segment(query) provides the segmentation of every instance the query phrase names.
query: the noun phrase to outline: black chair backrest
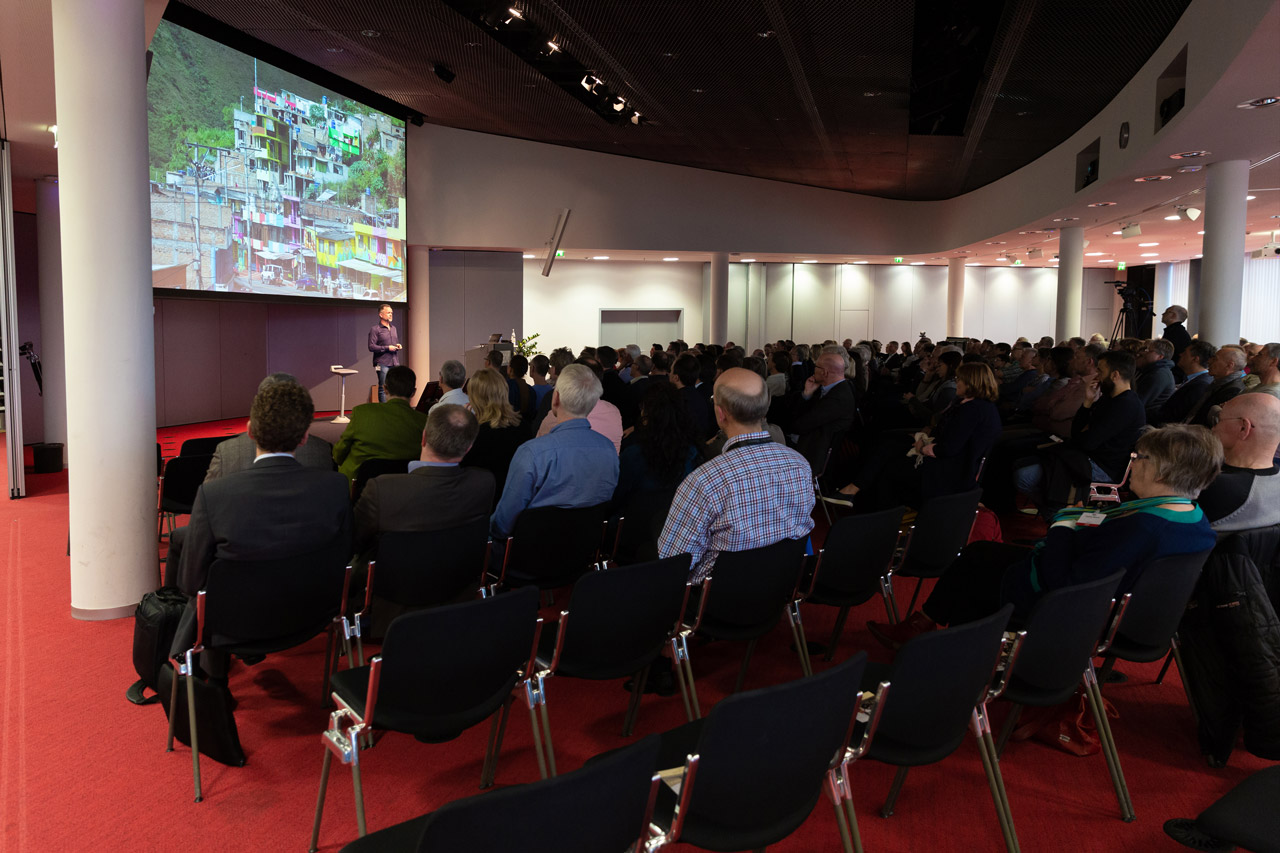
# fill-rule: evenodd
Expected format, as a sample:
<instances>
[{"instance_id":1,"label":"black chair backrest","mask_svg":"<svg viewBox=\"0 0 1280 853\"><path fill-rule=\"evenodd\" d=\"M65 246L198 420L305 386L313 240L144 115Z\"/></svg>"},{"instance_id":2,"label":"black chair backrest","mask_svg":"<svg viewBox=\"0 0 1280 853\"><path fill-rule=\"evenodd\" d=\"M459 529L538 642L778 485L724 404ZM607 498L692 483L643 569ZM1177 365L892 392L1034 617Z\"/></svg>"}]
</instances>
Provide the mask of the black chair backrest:
<instances>
[{"instance_id":1,"label":"black chair backrest","mask_svg":"<svg viewBox=\"0 0 1280 853\"><path fill-rule=\"evenodd\" d=\"M743 551L725 551L718 554L712 572L712 581L706 613L707 619L739 626L759 625L777 619L795 591L803 563L805 540L784 539L770 545Z\"/></svg>"},{"instance_id":2,"label":"black chair backrest","mask_svg":"<svg viewBox=\"0 0 1280 853\"><path fill-rule=\"evenodd\" d=\"M653 735L566 775L495 791L451 803L430 814L417 849L421 853L505 853L518 850L524 853L564 853L568 851L623 851L640 838L660 742L658 735Z\"/></svg>"},{"instance_id":3,"label":"black chair backrest","mask_svg":"<svg viewBox=\"0 0 1280 853\"><path fill-rule=\"evenodd\" d=\"M700 758L682 837L691 843L717 842L711 849L760 849L788 835L808 817L819 796L827 770L848 735L858 699L867 655L862 651L845 662L809 677L770 687L729 696L718 703L708 715L696 748Z\"/></svg>"},{"instance_id":4,"label":"black chair backrest","mask_svg":"<svg viewBox=\"0 0 1280 853\"><path fill-rule=\"evenodd\" d=\"M663 560L588 573L578 580L572 591L560 670L570 675L603 679L619 677L637 672L661 650L681 616L691 561L690 554L680 554Z\"/></svg>"},{"instance_id":5,"label":"black chair backrest","mask_svg":"<svg viewBox=\"0 0 1280 853\"><path fill-rule=\"evenodd\" d=\"M373 582L375 592L379 597L409 607L424 607L450 602L469 588L474 591L480 585L488 536L488 517L482 517L466 525L436 531L386 532L379 537Z\"/></svg>"},{"instance_id":6,"label":"black chair backrest","mask_svg":"<svg viewBox=\"0 0 1280 853\"><path fill-rule=\"evenodd\" d=\"M404 715L432 719L431 728L457 732L489 715L498 707L517 681L517 672L528 663L535 633L539 593L530 587L487 598L406 614L395 619L388 628L382 649L382 671L376 717Z\"/></svg>"},{"instance_id":7,"label":"black chair backrest","mask_svg":"<svg viewBox=\"0 0 1280 853\"><path fill-rule=\"evenodd\" d=\"M171 507L189 509L206 474L212 459L210 454L171 457L165 464L163 472L162 499L162 508L167 510Z\"/></svg>"},{"instance_id":8,"label":"black chair backrest","mask_svg":"<svg viewBox=\"0 0 1280 853\"><path fill-rule=\"evenodd\" d=\"M621 510L625 518L614 561L621 563L648 562L658 559L657 544L675 494L677 486L663 490L634 492Z\"/></svg>"},{"instance_id":9,"label":"black chair backrest","mask_svg":"<svg viewBox=\"0 0 1280 853\"><path fill-rule=\"evenodd\" d=\"M415 460L403 459L370 459L363 462L357 469L352 488L352 499L353 503L358 499L369 480L383 474L406 473L409 462Z\"/></svg>"},{"instance_id":10,"label":"black chair backrest","mask_svg":"<svg viewBox=\"0 0 1280 853\"><path fill-rule=\"evenodd\" d=\"M240 561L217 559L209 569L207 584L205 637L234 638L236 645L255 643L323 630L340 611L347 555L329 550L273 560Z\"/></svg>"},{"instance_id":11,"label":"black chair backrest","mask_svg":"<svg viewBox=\"0 0 1280 853\"><path fill-rule=\"evenodd\" d=\"M982 494L981 488L966 492L932 498L919 510L900 573L909 576L938 576L947 568L967 543Z\"/></svg>"},{"instance_id":12,"label":"black chair backrest","mask_svg":"<svg viewBox=\"0 0 1280 853\"><path fill-rule=\"evenodd\" d=\"M1105 578L1048 592L1037 601L1026 624L1026 636L1021 646L1011 677L1042 691L1058 691L1068 696L1075 690L1105 628L1111 612L1111 605L1125 572L1120 570Z\"/></svg>"},{"instance_id":13,"label":"black chair backrest","mask_svg":"<svg viewBox=\"0 0 1280 853\"><path fill-rule=\"evenodd\" d=\"M594 561L601 538L601 529L606 516L606 506L599 505L579 508L543 507L523 511L516 520L512 534L513 541L509 545L508 582L553 581L571 582L588 569Z\"/></svg>"},{"instance_id":14,"label":"black chair backrest","mask_svg":"<svg viewBox=\"0 0 1280 853\"><path fill-rule=\"evenodd\" d=\"M886 572L898 541L904 508L900 506L874 513L846 516L837 520L831 528L825 541L817 581L820 587L834 590L841 593L854 593L865 590L878 591L880 578Z\"/></svg>"},{"instance_id":15,"label":"black chair backrest","mask_svg":"<svg viewBox=\"0 0 1280 853\"><path fill-rule=\"evenodd\" d=\"M923 634L907 642L896 656L888 679L892 684L869 754L875 759L878 747L912 748L921 757L920 764L940 760L950 754L963 740L975 705L992 678L1004 631L1014 609L1010 604L985 619Z\"/></svg>"},{"instance_id":16,"label":"black chair backrest","mask_svg":"<svg viewBox=\"0 0 1280 853\"><path fill-rule=\"evenodd\" d=\"M230 437L225 435L195 438L184 440L180 448L179 456L207 455L211 456L215 451L218 444Z\"/></svg>"},{"instance_id":17,"label":"black chair backrest","mask_svg":"<svg viewBox=\"0 0 1280 853\"><path fill-rule=\"evenodd\" d=\"M1131 591L1132 596L1118 629L1118 635L1133 644L1162 649L1167 647L1181 620L1211 549L1202 552L1161 557L1149 562L1134 581L1127 576L1117 592L1121 595Z\"/></svg>"}]
</instances>

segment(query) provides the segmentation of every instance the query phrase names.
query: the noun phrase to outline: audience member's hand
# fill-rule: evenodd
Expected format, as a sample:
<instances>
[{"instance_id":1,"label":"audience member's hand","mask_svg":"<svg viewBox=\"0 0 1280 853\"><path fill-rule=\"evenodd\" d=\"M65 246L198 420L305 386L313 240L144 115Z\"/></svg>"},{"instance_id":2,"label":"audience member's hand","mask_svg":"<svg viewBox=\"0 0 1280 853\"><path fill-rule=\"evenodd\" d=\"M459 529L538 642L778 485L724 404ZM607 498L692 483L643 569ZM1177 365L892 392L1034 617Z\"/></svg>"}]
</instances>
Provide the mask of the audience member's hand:
<instances>
[{"instance_id":1,"label":"audience member's hand","mask_svg":"<svg viewBox=\"0 0 1280 853\"><path fill-rule=\"evenodd\" d=\"M803 397L808 398L818 390L819 386L818 381L813 374L806 379L803 392Z\"/></svg>"}]
</instances>

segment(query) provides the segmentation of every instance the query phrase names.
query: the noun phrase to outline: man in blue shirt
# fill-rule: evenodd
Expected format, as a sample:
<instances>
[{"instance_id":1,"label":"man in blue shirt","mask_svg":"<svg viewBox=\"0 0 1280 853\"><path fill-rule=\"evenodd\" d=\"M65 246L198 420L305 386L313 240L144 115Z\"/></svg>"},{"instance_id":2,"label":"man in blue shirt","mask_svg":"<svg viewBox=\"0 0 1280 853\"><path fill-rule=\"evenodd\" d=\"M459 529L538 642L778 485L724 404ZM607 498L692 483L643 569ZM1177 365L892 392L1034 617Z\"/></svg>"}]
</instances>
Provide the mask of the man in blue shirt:
<instances>
[{"instance_id":1,"label":"man in blue shirt","mask_svg":"<svg viewBox=\"0 0 1280 853\"><path fill-rule=\"evenodd\" d=\"M491 520L491 532L495 539L503 539L513 531L516 520L525 509L553 506L567 508L595 506L610 501L618 479L619 466L617 450L609 439L591 430L587 416L601 398L602 386L592 369L580 364L570 364L560 371L552 394L551 411L563 420L547 434L521 445L512 459L502 496Z\"/></svg>"}]
</instances>

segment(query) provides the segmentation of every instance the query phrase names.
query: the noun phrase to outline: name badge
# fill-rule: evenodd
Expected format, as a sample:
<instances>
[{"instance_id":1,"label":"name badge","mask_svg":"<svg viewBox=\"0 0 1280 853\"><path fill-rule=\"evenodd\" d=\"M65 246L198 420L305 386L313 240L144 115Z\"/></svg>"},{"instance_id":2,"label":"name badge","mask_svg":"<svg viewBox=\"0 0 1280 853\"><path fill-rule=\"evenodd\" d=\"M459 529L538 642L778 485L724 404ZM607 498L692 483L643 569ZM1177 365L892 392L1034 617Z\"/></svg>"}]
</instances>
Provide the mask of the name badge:
<instances>
[{"instance_id":1,"label":"name badge","mask_svg":"<svg viewBox=\"0 0 1280 853\"><path fill-rule=\"evenodd\" d=\"M1077 525L1085 527L1095 527L1100 525L1107 517L1105 513L1097 511L1083 513L1077 520Z\"/></svg>"}]
</instances>

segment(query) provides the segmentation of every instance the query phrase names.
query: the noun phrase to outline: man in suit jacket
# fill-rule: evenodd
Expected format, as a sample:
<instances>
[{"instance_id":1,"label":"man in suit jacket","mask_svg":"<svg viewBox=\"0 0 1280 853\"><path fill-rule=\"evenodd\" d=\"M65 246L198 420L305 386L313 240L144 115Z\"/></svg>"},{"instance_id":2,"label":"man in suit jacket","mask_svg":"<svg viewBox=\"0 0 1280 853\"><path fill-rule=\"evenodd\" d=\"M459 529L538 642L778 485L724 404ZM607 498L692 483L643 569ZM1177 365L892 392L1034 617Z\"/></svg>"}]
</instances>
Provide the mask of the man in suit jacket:
<instances>
[{"instance_id":1,"label":"man in suit jacket","mask_svg":"<svg viewBox=\"0 0 1280 853\"><path fill-rule=\"evenodd\" d=\"M1244 368L1247 362L1247 356L1242 348L1236 345L1224 345L1215 354L1208 366L1208 375L1213 378L1208 392L1187 417L1187 422L1208 428L1212 426L1210 418L1212 411L1244 391Z\"/></svg>"},{"instance_id":2,"label":"man in suit jacket","mask_svg":"<svg viewBox=\"0 0 1280 853\"><path fill-rule=\"evenodd\" d=\"M251 468L205 483L197 492L178 569L178 586L191 597L205 586L210 567L216 559L254 560L281 559L309 554L341 563L350 555L351 515L347 482L339 473L303 466L294 456L297 447L305 443L315 410L308 390L295 383L276 382L256 394L250 416L249 433L257 449L257 457ZM190 648L195 632L194 605L189 605L177 632L173 649L180 652ZM204 666L211 676L225 676L226 659L205 655Z\"/></svg>"},{"instance_id":3,"label":"man in suit jacket","mask_svg":"<svg viewBox=\"0 0 1280 853\"><path fill-rule=\"evenodd\" d=\"M460 405L440 405L430 412L423 435L420 461L411 463L409 474L384 474L369 481L355 506L355 543L357 552L364 552L374 545L378 534L391 531L430 531L452 528L489 516L492 507L495 482L492 473L482 468L460 467L459 463L474 443L479 427L474 415Z\"/></svg>"},{"instance_id":4,"label":"man in suit jacket","mask_svg":"<svg viewBox=\"0 0 1280 853\"><path fill-rule=\"evenodd\" d=\"M247 469L253 464L256 453L254 441L246 432L218 443L215 449L204 482ZM332 446L328 441L310 435L307 441L296 448L295 456L302 465L333 471ZM258 393L275 382L287 382L298 384L297 378L288 373L278 372L266 376L257 388Z\"/></svg>"},{"instance_id":5,"label":"man in suit jacket","mask_svg":"<svg viewBox=\"0 0 1280 853\"><path fill-rule=\"evenodd\" d=\"M415 459L419 454L421 436L427 417L411 408L410 401L415 392L416 376L408 366L397 365L387 370L384 386L389 399L384 403L368 403L357 406L351 411L351 420L333 451L333 457L348 480L354 480L360 464L369 459Z\"/></svg>"},{"instance_id":6,"label":"man in suit jacket","mask_svg":"<svg viewBox=\"0 0 1280 853\"><path fill-rule=\"evenodd\" d=\"M856 413L856 403L852 385L845 377L847 365L844 356L837 352L823 352L816 361L813 374L806 379L798 399L794 401L794 415L790 425L790 432L797 436L796 448L809 462L815 473L823 469L831 442L837 434L846 431L852 426Z\"/></svg>"},{"instance_id":7,"label":"man in suit jacket","mask_svg":"<svg viewBox=\"0 0 1280 853\"><path fill-rule=\"evenodd\" d=\"M1213 379L1207 372L1207 368L1216 353L1216 348L1206 341L1195 340L1188 345L1177 360L1177 365L1186 378L1176 389L1159 411L1157 424L1186 422L1199 403L1209 392Z\"/></svg>"}]
</instances>

